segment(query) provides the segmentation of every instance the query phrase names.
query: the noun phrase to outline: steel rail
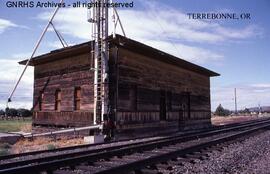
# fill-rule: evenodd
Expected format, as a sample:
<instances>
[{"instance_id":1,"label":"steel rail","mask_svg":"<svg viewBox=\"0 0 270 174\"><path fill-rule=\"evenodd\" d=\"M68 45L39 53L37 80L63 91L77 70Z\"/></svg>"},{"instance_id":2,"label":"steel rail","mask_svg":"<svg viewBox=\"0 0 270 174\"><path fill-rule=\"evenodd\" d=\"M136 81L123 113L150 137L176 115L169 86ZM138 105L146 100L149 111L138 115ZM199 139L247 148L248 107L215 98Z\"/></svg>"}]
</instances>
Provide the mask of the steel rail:
<instances>
[{"instance_id":1,"label":"steel rail","mask_svg":"<svg viewBox=\"0 0 270 174\"><path fill-rule=\"evenodd\" d=\"M82 163L86 161L97 161L98 159L109 158L116 155L121 156L129 153L133 153L137 151L148 150L159 147L170 145L175 143L184 142L213 135L224 132L237 130L241 128L246 128L252 126L256 126L264 124L269 124L270 122L269 120L251 125L239 126L222 130L217 130L210 132L203 133L195 135L170 139L147 143L133 145L125 146L119 149L114 147L113 148L94 153L95 150L84 151L80 154L71 153L69 154L59 155L55 157L45 157L43 161L40 159L31 161L34 163L30 164L29 163L24 166L18 166L16 167L9 164L11 168L2 168L4 170L0 170L0 173L21 173L33 171L39 172L44 170L47 171L52 171L58 168L66 166L74 166L77 164ZM88 155L81 155L86 154ZM79 155L81 156L75 156Z\"/></svg>"},{"instance_id":2,"label":"steel rail","mask_svg":"<svg viewBox=\"0 0 270 174\"><path fill-rule=\"evenodd\" d=\"M99 172L95 172L95 174L122 174L127 173L131 171L138 170L140 170L148 166L156 165L156 164L173 159L174 159L180 156L185 156L185 155L200 151L203 149L210 148L219 144L220 144L231 141L236 139L253 133L260 130L265 129L270 127L270 123L266 125L255 128L249 130L241 131L240 133L236 133L232 135L228 135L223 137L217 138L213 140L193 146L178 150L164 154L160 155L153 156L142 160L138 160L127 164L121 165L105 170Z\"/></svg>"},{"instance_id":3,"label":"steel rail","mask_svg":"<svg viewBox=\"0 0 270 174\"><path fill-rule=\"evenodd\" d=\"M71 150L75 150L92 147L94 146L110 144L110 143L114 143L114 141L110 142L101 143L93 144L88 144L72 146L59 148L55 149L47 150L43 150L28 152L16 154L12 154L3 156L0 156L0 161L14 158L30 156L37 155L45 153L53 153L58 152ZM207 132L215 130L218 130L235 126L242 126L251 124L256 123L263 122L268 119L262 119L258 120L255 120L247 121L240 123L234 123L225 125L217 126L206 129L199 130L198 132L194 132L190 132L186 133L176 136L167 136L159 139L159 140L166 139L172 137L177 137L190 135L197 134L199 131L200 133L205 132ZM124 139L126 140L121 140L117 142L130 141L134 141L137 139ZM144 142L150 142L155 141L157 140L148 140ZM135 144L137 143L133 143L131 144Z\"/></svg>"}]
</instances>

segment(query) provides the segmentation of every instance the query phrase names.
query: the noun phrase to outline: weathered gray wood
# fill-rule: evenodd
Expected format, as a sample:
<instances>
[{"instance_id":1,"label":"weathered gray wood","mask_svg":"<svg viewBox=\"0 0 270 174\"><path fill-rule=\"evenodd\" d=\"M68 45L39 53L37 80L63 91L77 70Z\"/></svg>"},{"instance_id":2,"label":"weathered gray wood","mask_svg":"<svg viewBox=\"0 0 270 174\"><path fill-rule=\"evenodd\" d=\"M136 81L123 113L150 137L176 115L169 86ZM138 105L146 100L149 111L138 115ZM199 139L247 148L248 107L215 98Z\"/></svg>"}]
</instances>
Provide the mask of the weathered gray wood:
<instances>
[{"instance_id":1,"label":"weathered gray wood","mask_svg":"<svg viewBox=\"0 0 270 174\"><path fill-rule=\"evenodd\" d=\"M165 94L166 120L168 121L179 120L180 109L182 113L183 120L210 120L210 79L208 76L199 74L198 73L183 69L173 65L143 56L120 47L119 51L118 64L119 93L118 102L118 113L116 119L120 124L134 124L160 121L161 93L163 90ZM136 88L136 96L132 94ZM136 101L136 107L132 106ZM184 105L185 108L181 107Z\"/></svg>"},{"instance_id":2,"label":"weathered gray wood","mask_svg":"<svg viewBox=\"0 0 270 174\"><path fill-rule=\"evenodd\" d=\"M93 90L94 86L93 81L93 71L90 71L90 65L89 54L83 54L77 56L50 62L43 64L36 65L34 72L35 76L34 81L34 113L35 111L33 122L35 124L41 125L70 126L80 126L89 125L93 123ZM76 87L81 87L80 111L74 111L74 91ZM56 90L61 90L61 111L59 112L55 111L55 94ZM43 107L41 112L38 103L39 103L40 91L44 91L44 98L42 102Z\"/></svg>"},{"instance_id":3,"label":"weathered gray wood","mask_svg":"<svg viewBox=\"0 0 270 174\"><path fill-rule=\"evenodd\" d=\"M131 127L136 128L153 127L158 126L160 122L176 122L180 119L179 125L189 125L205 123L210 124L210 77L191 70L184 69L170 63L156 59L147 57L134 51L130 51L121 47L116 48L111 45L109 63L109 96L112 113L116 113L115 120L117 124L117 128L126 128ZM72 126L88 125L93 123L94 79L94 71L90 71L90 67L92 63L90 52L86 53L81 53L77 55L41 63L35 65L34 100L34 109L33 124ZM74 112L74 92L77 87L81 88L80 110ZM61 90L61 111L55 111L55 94L56 90ZM42 112L39 107L40 92L44 91L44 97L42 103ZM164 117L160 117L162 113L166 113Z\"/></svg>"}]
</instances>

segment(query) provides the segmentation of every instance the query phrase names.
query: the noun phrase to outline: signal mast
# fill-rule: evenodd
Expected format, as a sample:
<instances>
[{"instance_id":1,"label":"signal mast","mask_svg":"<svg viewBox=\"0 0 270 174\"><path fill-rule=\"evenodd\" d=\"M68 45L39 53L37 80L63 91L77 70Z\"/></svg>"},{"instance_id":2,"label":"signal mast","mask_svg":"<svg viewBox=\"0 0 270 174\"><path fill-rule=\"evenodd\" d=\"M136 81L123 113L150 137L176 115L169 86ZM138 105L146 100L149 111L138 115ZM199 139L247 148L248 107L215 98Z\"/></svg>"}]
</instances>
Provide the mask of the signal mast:
<instances>
[{"instance_id":1,"label":"signal mast","mask_svg":"<svg viewBox=\"0 0 270 174\"><path fill-rule=\"evenodd\" d=\"M108 97L108 58L109 54L107 37L108 39L108 8L103 4L106 4L110 1L106 0L95 0L94 2L96 6L91 8L90 13L90 17L88 20L88 22L92 23L92 38L94 41L94 50L92 50L92 54L94 54L94 68L91 69L94 70L94 124L99 124L104 121L104 117L109 114Z\"/></svg>"},{"instance_id":2,"label":"signal mast","mask_svg":"<svg viewBox=\"0 0 270 174\"><path fill-rule=\"evenodd\" d=\"M101 124L104 120L104 118L108 118L110 110L109 101L109 88L108 84L109 80L108 71L109 46L108 41L108 30L109 17L108 19L109 10L107 5L113 2L108 0L95 0L91 3L95 6L90 9L89 14L88 22L92 23L92 40L94 40L94 48L92 51L92 56L94 53L94 68L91 69L94 70L94 124ZM113 12L112 19L114 25L113 32L113 37L115 37L116 29L118 22L119 22L123 34L125 37L125 33L123 27L116 9L112 7Z\"/></svg>"}]
</instances>

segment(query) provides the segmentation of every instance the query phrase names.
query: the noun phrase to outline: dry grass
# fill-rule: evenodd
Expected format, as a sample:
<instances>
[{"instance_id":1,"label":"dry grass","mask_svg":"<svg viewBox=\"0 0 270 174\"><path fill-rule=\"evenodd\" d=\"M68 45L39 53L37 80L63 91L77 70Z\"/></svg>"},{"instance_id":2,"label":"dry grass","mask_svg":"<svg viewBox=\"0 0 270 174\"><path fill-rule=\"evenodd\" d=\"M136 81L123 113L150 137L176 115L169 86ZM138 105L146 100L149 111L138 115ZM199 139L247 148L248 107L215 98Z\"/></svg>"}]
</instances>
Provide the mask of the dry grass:
<instances>
[{"instance_id":1,"label":"dry grass","mask_svg":"<svg viewBox=\"0 0 270 174\"><path fill-rule=\"evenodd\" d=\"M251 120L257 119L259 117L257 116L229 116L225 117L221 116L214 116L216 117L212 117L211 120L212 124L215 125L224 125L228 124L241 122Z\"/></svg>"},{"instance_id":2,"label":"dry grass","mask_svg":"<svg viewBox=\"0 0 270 174\"><path fill-rule=\"evenodd\" d=\"M11 145L7 143L0 143L0 156L2 156L10 154L10 151Z\"/></svg>"},{"instance_id":3,"label":"dry grass","mask_svg":"<svg viewBox=\"0 0 270 174\"><path fill-rule=\"evenodd\" d=\"M22 132L31 132L32 130L32 124L26 124L22 125L20 129L21 129Z\"/></svg>"},{"instance_id":4,"label":"dry grass","mask_svg":"<svg viewBox=\"0 0 270 174\"><path fill-rule=\"evenodd\" d=\"M31 118L28 118L24 120L0 120L0 132L14 132L21 131L25 130L27 132L31 132L31 126L32 122Z\"/></svg>"},{"instance_id":5,"label":"dry grass","mask_svg":"<svg viewBox=\"0 0 270 174\"><path fill-rule=\"evenodd\" d=\"M33 141L26 139L21 140L12 146L11 153L20 153L33 151L42 150L46 150L56 148L71 146L77 145L84 144L83 138L81 138L69 139L64 137L59 140L54 141L54 140L50 138L40 137L39 138L35 138Z\"/></svg>"}]
</instances>

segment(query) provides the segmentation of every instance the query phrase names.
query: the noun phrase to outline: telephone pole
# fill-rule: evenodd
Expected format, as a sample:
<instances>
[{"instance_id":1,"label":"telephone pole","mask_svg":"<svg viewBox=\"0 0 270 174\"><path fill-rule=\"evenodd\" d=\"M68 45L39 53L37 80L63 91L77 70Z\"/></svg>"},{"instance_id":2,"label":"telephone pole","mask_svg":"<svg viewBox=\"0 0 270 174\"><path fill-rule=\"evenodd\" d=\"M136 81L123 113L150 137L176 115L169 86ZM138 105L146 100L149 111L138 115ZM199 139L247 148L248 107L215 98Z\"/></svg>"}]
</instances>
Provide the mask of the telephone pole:
<instances>
[{"instance_id":1,"label":"telephone pole","mask_svg":"<svg viewBox=\"0 0 270 174\"><path fill-rule=\"evenodd\" d=\"M235 107L235 114L237 114L237 95L236 88L234 89L234 93Z\"/></svg>"},{"instance_id":2,"label":"telephone pole","mask_svg":"<svg viewBox=\"0 0 270 174\"><path fill-rule=\"evenodd\" d=\"M104 121L104 117L108 115L108 78L108 59L109 55L108 48L108 40L107 42L108 34L108 8L103 4L108 4L110 0L95 0L94 2L102 6L92 7L90 14L90 19L87 20L92 24L92 36L95 41L94 54L94 124L100 124Z\"/></svg>"}]
</instances>

